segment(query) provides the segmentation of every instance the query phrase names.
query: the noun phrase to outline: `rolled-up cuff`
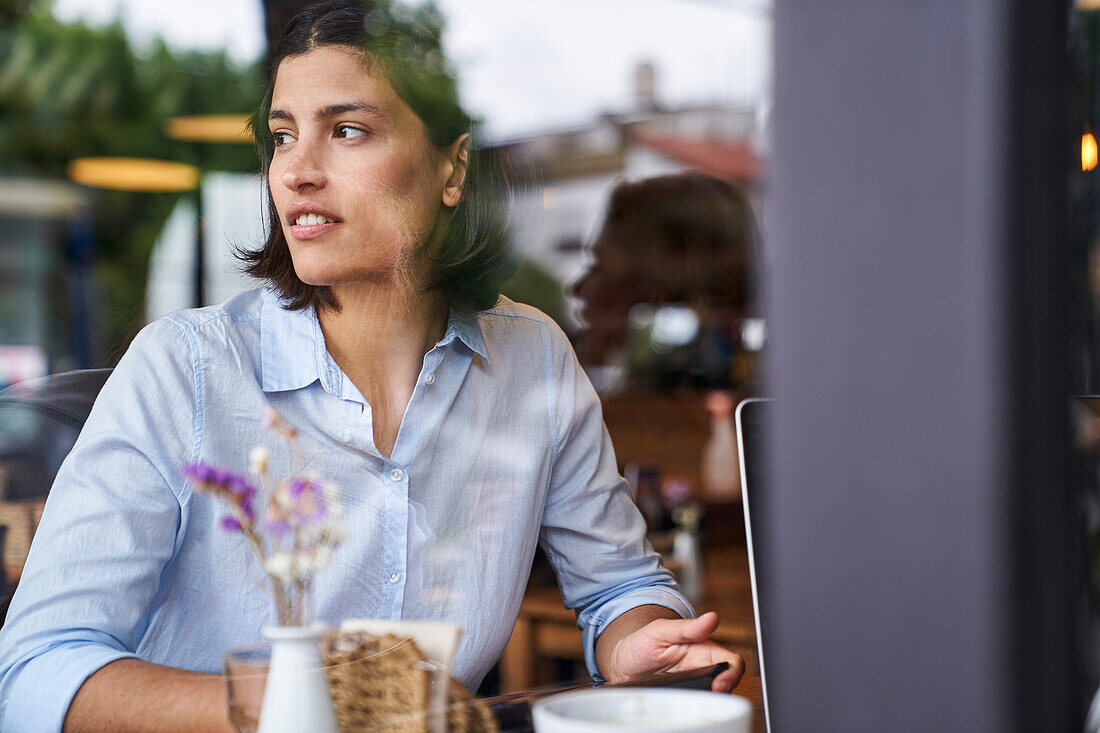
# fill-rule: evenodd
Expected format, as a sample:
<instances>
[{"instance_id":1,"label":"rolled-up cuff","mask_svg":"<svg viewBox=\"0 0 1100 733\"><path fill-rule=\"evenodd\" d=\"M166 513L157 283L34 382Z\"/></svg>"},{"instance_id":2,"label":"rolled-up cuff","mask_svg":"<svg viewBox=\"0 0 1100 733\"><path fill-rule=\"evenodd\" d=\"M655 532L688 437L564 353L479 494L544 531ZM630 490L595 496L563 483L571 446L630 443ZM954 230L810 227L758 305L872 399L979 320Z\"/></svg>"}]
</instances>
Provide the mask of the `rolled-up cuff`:
<instances>
[{"instance_id":1,"label":"rolled-up cuff","mask_svg":"<svg viewBox=\"0 0 1100 733\"><path fill-rule=\"evenodd\" d=\"M624 613L634 608L645 605L655 605L668 608L684 618L695 618L694 610L688 601L680 594L666 588L646 588L630 592L604 604L582 627L582 636L586 666L593 679L599 682L605 681L597 666L595 649L596 641L609 624Z\"/></svg>"},{"instance_id":2,"label":"rolled-up cuff","mask_svg":"<svg viewBox=\"0 0 1100 733\"><path fill-rule=\"evenodd\" d=\"M77 691L87 678L108 663L124 658L135 658L136 654L91 642L75 643L70 642L50 650L26 662L15 678L8 692L3 718L0 722L0 730L16 733L23 731L61 731L70 704Z\"/></svg>"}]
</instances>

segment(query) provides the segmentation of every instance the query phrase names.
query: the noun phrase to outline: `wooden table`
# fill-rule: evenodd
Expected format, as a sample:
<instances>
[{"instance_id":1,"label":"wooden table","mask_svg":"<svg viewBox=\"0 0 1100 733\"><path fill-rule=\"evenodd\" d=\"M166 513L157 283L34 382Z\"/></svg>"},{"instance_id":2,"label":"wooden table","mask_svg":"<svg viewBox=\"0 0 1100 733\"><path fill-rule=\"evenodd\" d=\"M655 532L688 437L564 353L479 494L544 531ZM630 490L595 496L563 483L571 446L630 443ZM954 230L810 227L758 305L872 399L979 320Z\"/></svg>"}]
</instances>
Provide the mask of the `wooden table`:
<instances>
[{"instance_id":1,"label":"wooden table","mask_svg":"<svg viewBox=\"0 0 1100 733\"><path fill-rule=\"evenodd\" d=\"M559 591L556 587L528 588L521 606L512 635L499 666L501 693L509 693L548 685L558 681L548 677L553 671L548 659L560 659L580 661L584 659L581 637L574 612L565 608ZM748 674L759 675L755 641L755 629L746 550L742 547L729 547L709 552L706 559L705 594L696 607L698 613L713 610L719 613L720 624L712 639L744 657Z\"/></svg>"},{"instance_id":2,"label":"wooden table","mask_svg":"<svg viewBox=\"0 0 1100 733\"><path fill-rule=\"evenodd\" d=\"M764 733L766 729L762 683L761 677L754 675L746 674L742 678L734 693L748 699L753 709L753 724L752 728L755 733Z\"/></svg>"}]
</instances>

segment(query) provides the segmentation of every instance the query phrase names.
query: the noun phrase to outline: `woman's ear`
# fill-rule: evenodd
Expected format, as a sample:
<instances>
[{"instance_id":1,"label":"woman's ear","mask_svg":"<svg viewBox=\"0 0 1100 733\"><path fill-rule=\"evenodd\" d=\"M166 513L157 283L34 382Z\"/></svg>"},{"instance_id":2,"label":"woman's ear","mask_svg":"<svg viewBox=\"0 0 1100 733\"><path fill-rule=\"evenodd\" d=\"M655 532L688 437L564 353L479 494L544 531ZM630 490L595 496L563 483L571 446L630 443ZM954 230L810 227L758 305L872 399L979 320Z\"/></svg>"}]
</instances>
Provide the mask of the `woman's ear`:
<instances>
[{"instance_id":1,"label":"woman's ear","mask_svg":"<svg viewBox=\"0 0 1100 733\"><path fill-rule=\"evenodd\" d=\"M465 133L447 147L445 155L447 178L442 195L442 202L445 206L453 208L458 205L461 199L468 169L470 138L469 133Z\"/></svg>"}]
</instances>

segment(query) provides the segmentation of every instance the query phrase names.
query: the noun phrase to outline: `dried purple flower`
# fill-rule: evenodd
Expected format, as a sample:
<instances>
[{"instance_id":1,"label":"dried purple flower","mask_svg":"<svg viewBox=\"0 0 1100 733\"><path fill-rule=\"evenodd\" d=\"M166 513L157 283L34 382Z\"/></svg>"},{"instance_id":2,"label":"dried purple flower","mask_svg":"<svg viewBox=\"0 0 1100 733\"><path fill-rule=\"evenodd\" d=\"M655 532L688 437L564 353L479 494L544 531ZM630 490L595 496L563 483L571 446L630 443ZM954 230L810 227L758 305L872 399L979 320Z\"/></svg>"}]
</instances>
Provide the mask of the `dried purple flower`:
<instances>
[{"instance_id":1,"label":"dried purple flower","mask_svg":"<svg viewBox=\"0 0 1100 733\"><path fill-rule=\"evenodd\" d=\"M205 484L211 483L213 477L216 472L215 468L207 464L200 462L195 463L185 463L182 472L184 477L194 482Z\"/></svg>"},{"instance_id":2,"label":"dried purple flower","mask_svg":"<svg viewBox=\"0 0 1100 733\"><path fill-rule=\"evenodd\" d=\"M238 474L232 474L228 484L229 490L235 495L243 497L250 496L255 493L255 488L251 482L243 476Z\"/></svg>"},{"instance_id":3,"label":"dried purple flower","mask_svg":"<svg viewBox=\"0 0 1100 733\"><path fill-rule=\"evenodd\" d=\"M273 519L269 518L264 521L262 526L266 532L275 537L283 537L290 533L292 528L289 522L285 519Z\"/></svg>"},{"instance_id":4,"label":"dried purple flower","mask_svg":"<svg viewBox=\"0 0 1100 733\"><path fill-rule=\"evenodd\" d=\"M256 517L254 506L253 495L246 495L241 502L241 509L246 518L249 522L253 522Z\"/></svg>"},{"instance_id":5,"label":"dried purple flower","mask_svg":"<svg viewBox=\"0 0 1100 733\"><path fill-rule=\"evenodd\" d=\"M298 477L294 477L289 480L288 484L289 494L291 498L298 500L307 489L311 490L311 483L308 478Z\"/></svg>"},{"instance_id":6,"label":"dried purple flower","mask_svg":"<svg viewBox=\"0 0 1100 733\"><path fill-rule=\"evenodd\" d=\"M220 518L219 525L222 530L228 532L236 532L242 530L242 526L239 520L235 517L231 515L225 515Z\"/></svg>"}]
</instances>

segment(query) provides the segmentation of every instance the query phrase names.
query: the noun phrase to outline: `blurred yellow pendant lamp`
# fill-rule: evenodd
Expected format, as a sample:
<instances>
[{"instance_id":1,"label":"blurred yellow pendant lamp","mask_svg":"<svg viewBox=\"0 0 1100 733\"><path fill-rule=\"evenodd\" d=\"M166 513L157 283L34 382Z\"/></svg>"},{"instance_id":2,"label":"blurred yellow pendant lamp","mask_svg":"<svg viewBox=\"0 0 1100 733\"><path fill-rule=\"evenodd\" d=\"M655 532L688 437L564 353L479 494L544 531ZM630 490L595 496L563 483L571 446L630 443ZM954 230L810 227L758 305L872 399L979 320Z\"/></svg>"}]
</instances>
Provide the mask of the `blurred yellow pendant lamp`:
<instances>
[{"instance_id":1,"label":"blurred yellow pendant lamp","mask_svg":"<svg viewBox=\"0 0 1100 733\"><path fill-rule=\"evenodd\" d=\"M173 139L192 142L219 143L251 143L255 140L248 126L250 119L248 115L236 114L222 114L218 115L197 115L176 117L168 120L165 127L165 131L168 137Z\"/></svg>"},{"instance_id":2,"label":"blurred yellow pendant lamp","mask_svg":"<svg viewBox=\"0 0 1100 733\"><path fill-rule=\"evenodd\" d=\"M112 190L142 192L176 192L192 190L199 186L200 173L196 167L178 162L141 158L111 157L74 158L68 165L68 176L74 181L84 185Z\"/></svg>"}]
</instances>

